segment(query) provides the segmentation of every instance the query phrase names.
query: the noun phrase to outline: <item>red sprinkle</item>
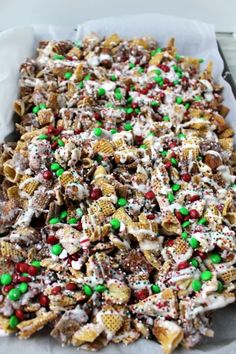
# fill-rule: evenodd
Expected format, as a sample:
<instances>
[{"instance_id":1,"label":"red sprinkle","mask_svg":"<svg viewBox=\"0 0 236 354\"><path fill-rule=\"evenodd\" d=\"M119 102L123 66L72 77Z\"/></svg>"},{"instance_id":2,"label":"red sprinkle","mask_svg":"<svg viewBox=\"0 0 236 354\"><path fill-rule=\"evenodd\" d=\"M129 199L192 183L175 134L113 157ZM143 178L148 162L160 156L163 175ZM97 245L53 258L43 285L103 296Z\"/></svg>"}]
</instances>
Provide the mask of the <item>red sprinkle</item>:
<instances>
[{"instance_id":1,"label":"red sprinkle","mask_svg":"<svg viewBox=\"0 0 236 354\"><path fill-rule=\"evenodd\" d=\"M46 307L49 305L49 298L43 294L42 293L39 297L39 302L41 306Z\"/></svg>"},{"instance_id":2,"label":"red sprinkle","mask_svg":"<svg viewBox=\"0 0 236 354\"><path fill-rule=\"evenodd\" d=\"M62 288L60 287L62 286L56 286L51 290L51 294L54 295L56 295L60 293L61 293Z\"/></svg>"},{"instance_id":3,"label":"red sprinkle","mask_svg":"<svg viewBox=\"0 0 236 354\"><path fill-rule=\"evenodd\" d=\"M53 176L52 172L49 170L47 170L43 172L43 178L47 180L50 180Z\"/></svg>"},{"instance_id":4,"label":"red sprinkle","mask_svg":"<svg viewBox=\"0 0 236 354\"><path fill-rule=\"evenodd\" d=\"M2 290L6 293L8 293L12 288L13 290L14 286L13 284L11 284L3 286Z\"/></svg>"},{"instance_id":5,"label":"red sprinkle","mask_svg":"<svg viewBox=\"0 0 236 354\"><path fill-rule=\"evenodd\" d=\"M154 192L150 191L146 193L145 194L146 199L151 200L155 198L155 196Z\"/></svg>"},{"instance_id":6,"label":"red sprinkle","mask_svg":"<svg viewBox=\"0 0 236 354\"><path fill-rule=\"evenodd\" d=\"M38 268L33 266L29 266L28 269L28 274L32 276L36 276L38 272Z\"/></svg>"},{"instance_id":7,"label":"red sprinkle","mask_svg":"<svg viewBox=\"0 0 236 354\"><path fill-rule=\"evenodd\" d=\"M58 145L57 141L54 141L51 145L51 149L56 150L58 146Z\"/></svg>"},{"instance_id":8,"label":"red sprinkle","mask_svg":"<svg viewBox=\"0 0 236 354\"><path fill-rule=\"evenodd\" d=\"M69 283L67 284L66 285L66 290L73 291L77 290L77 285L74 283Z\"/></svg>"},{"instance_id":9,"label":"red sprinkle","mask_svg":"<svg viewBox=\"0 0 236 354\"><path fill-rule=\"evenodd\" d=\"M191 178L191 175L189 173L185 173L181 176L182 178L185 182L190 182Z\"/></svg>"},{"instance_id":10,"label":"red sprinkle","mask_svg":"<svg viewBox=\"0 0 236 354\"><path fill-rule=\"evenodd\" d=\"M57 237L53 236L50 236L48 237L46 242L51 245L57 244L59 241Z\"/></svg>"},{"instance_id":11,"label":"red sprinkle","mask_svg":"<svg viewBox=\"0 0 236 354\"><path fill-rule=\"evenodd\" d=\"M22 321L26 318L25 317L23 310L19 309L18 309L16 310L15 311L15 316L21 321Z\"/></svg>"},{"instance_id":12,"label":"red sprinkle","mask_svg":"<svg viewBox=\"0 0 236 354\"><path fill-rule=\"evenodd\" d=\"M97 188L96 188L92 189L92 190L90 194L90 198L93 200L96 200L100 198L102 196L102 192L101 189Z\"/></svg>"},{"instance_id":13,"label":"red sprinkle","mask_svg":"<svg viewBox=\"0 0 236 354\"><path fill-rule=\"evenodd\" d=\"M197 210L193 209L191 211L190 209L190 214L189 214L191 219L196 219L200 217L199 212Z\"/></svg>"},{"instance_id":14,"label":"red sprinkle","mask_svg":"<svg viewBox=\"0 0 236 354\"><path fill-rule=\"evenodd\" d=\"M173 246L174 242L175 241L171 239L167 241L166 244L169 248L170 247Z\"/></svg>"},{"instance_id":15,"label":"red sprinkle","mask_svg":"<svg viewBox=\"0 0 236 354\"><path fill-rule=\"evenodd\" d=\"M190 202L194 202L200 199L200 196L198 195L194 195L190 197L189 200Z\"/></svg>"},{"instance_id":16,"label":"red sprinkle","mask_svg":"<svg viewBox=\"0 0 236 354\"><path fill-rule=\"evenodd\" d=\"M187 261L184 261L178 264L178 270L184 269L189 267L189 265Z\"/></svg>"},{"instance_id":17,"label":"red sprinkle","mask_svg":"<svg viewBox=\"0 0 236 354\"><path fill-rule=\"evenodd\" d=\"M148 297L149 295L149 293L147 289L140 289L142 290L135 291L135 295L136 299L141 300L142 300Z\"/></svg>"}]
</instances>

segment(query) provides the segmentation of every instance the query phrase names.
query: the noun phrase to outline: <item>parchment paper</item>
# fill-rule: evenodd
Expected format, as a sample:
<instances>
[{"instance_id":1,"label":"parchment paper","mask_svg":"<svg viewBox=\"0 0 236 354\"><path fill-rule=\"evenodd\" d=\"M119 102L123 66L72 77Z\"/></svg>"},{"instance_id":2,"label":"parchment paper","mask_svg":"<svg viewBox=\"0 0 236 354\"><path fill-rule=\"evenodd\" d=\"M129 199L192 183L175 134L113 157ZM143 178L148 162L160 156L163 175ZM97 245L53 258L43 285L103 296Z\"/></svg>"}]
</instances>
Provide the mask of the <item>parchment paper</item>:
<instances>
[{"instance_id":1,"label":"parchment paper","mask_svg":"<svg viewBox=\"0 0 236 354\"><path fill-rule=\"evenodd\" d=\"M96 32L101 35L107 35L115 32L124 38L130 38L136 36L149 35L155 37L162 47L170 37L175 37L179 54L194 56L204 58L206 62L211 59L214 63L214 77L216 81L224 86L224 95L225 103L230 109L227 119L236 132L236 103L230 85L222 78L223 62L218 51L213 26L200 22L156 14L137 15L103 19L87 22L78 26L76 31L72 28L64 28L52 26L31 26L16 28L0 33L0 142L13 130L12 113L12 102L17 97L18 89L18 69L21 63L28 57L34 56L37 43L39 39L81 39L85 35L92 31ZM215 312L213 319L213 327L216 336L212 339L205 338L194 350L177 349L176 354L199 354L203 353L220 354L236 354L236 304ZM25 354L72 354L76 350L82 353L86 352L72 347L61 347L54 339L47 337L45 331L36 335L27 341L20 341L13 337L4 337L0 339L0 354L16 354L22 351ZM99 352L103 354L138 354L162 354L159 344L145 340L140 340L130 346L120 345L111 345Z\"/></svg>"}]
</instances>

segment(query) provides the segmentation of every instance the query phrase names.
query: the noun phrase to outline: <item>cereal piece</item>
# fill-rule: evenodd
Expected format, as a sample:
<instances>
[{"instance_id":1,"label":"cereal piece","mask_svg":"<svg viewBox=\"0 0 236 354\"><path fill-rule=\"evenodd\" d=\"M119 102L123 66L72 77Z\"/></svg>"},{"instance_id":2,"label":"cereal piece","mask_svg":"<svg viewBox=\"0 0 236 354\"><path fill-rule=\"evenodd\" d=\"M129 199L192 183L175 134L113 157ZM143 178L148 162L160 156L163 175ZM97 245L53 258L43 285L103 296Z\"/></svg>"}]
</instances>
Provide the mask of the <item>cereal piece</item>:
<instances>
[{"instance_id":1,"label":"cereal piece","mask_svg":"<svg viewBox=\"0 0 236 354\"><path fill-rule=\"evenodd\" d=\"M175 322L171 321L166 321L160 320L154 322L153 334L160 343L162 346L164 353L165 354L170 354L177 348L179 344L182 340L184 335L183 331Z\"/></svg>"}]
</instances>

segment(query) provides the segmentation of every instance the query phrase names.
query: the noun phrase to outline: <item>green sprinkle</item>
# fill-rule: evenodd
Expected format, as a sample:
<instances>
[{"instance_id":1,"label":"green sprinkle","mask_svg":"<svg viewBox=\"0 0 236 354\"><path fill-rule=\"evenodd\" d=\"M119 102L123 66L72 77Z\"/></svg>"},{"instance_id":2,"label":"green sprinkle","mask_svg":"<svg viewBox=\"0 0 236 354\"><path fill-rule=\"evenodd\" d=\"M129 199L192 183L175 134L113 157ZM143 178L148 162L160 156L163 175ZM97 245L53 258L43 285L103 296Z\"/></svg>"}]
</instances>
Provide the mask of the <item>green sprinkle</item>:
<instances>
[{"instance_id":1,"label":"green sprinkle","mask_svg":"<svg viewBox=\"0 0 236 354\"><path fill-rule=\"evenodd\" d=\"M99 128L94 128L93 131L94 135L98 137L102 135L103 132L101 128L97 127Z\"/></svg>"},{"instance_id":2,"label":"green sprinkle","mask_svg":"<svg viewBox=\"0 0 236 354\"><path fill-rule=\"evenodd\" d=\"M151 289L152 293L156 294L161 292L161 290L159 286L160 285L154 284L151 286Z\"/></svg>"},{"instance_id":3,"label":"green sprinkle","mask_svg":"<svg viewBox=\"0 0 236 354\"><path fill-rule=\"evenodd\" d=\"M59 177L66 171L62 168L59 168L56 172L56 176Z\"/></svg>"},{"instance_id":4,"label":"green sprinkle","mask_svg":"<svg viewBox=\"0 0 236 354\"><path fill-rule=\"evenodd\" d=\"M183 102L183 101L182 97L176 97L176 103L178 104L182 104Z\"/></svg>"},{"instance_id":5,"label":"green sprinkle","mask_svg":"<svg viewBox=\"0 0 236 354\"><path fill-rule=\"evenodd\" d=\"M19 319L14 315L12 315L9 319L9 326L11 329L15 329L19 323Z\"/></svg>"},{"instance_id":6,"label":"green sprinkle","mask_svg":"<svg viewBox=\"0 0 236 354\"><path fill-rule=\"evenodd\" d=\"M222 259L219 253L215 253L211 255L210 258L212 262L212 263L217 264L221 263L222 261Z\"/></svg>"},{"instance_id":7,"label":"green sprinkle","mask_svg":"<svg viewBox=\"0 0 236 354\"><path fill-rule=\"evenodd\" d=\"M85 295L90 296L93 294L93 290L92 289L89 285L85 284L82 288L85 294Z\"/></svg>"},{"instance_id":8,"label":"green sprinkle","mask_svg":"<svg viewBox=\"0 0 236 354\"><path fill-rule=\"evenodd\" d=\"M198 225L205 225L207 223L207 219L206 218L202 218L198 221Z\"/></svg>"},{"instance_id":9,"label":"green sprinkle","mask_svg":"<svg viewBox=\"0 0 236 354\"><path fill-rule=\"evenodd\" d=\"M135 63L131 63L133 62L129 63L129 69L133 69L135 67Z\"/></svg>"},{"instance_id":10,"label":"green sprinkle","mask_svg":"<svg viewBox=\"0 0 236 354\"><path fill-rule=\"evenodd\" d=\"M177 78L182 78L183 76L182 72L178 72L175 74L179 77Z\"/></svg>"},{"instance_id":11,"label":"green sprinkle","mask_svg":"<svg viewBox=\"0 0 236 354\"><path fill-rule=\"evenodd\" d=\"M168 153L165 149L164 151L162 151L160 152L162 156L162 157L166 157Z\"/></svg>"},{"instance_id":12,"label":"green sprinkle","mask_svg":"<svg viewBox=\"0 0 236 354\"><path fill-rule=\"evenodd\" d=\"M163 83L163 78L160 76L156 76L155 78L154 76L154 81L159 84L162 83Z\"/></svg>"},{"instance_id":13,"label":"green sprinkle","mask_svg":"<svg viewBox=\"0 0 236 354\"><path fill-rule=\"evenodd\" d=\"M133 127L132 127L131 123L125 123L124 126L124 130L128 131L132 130Z\"/></svg>"},{"instance_id":14,"label":"green sprinkle","mask_svg":"<svg viewBox=\"0 0 236 354\"><path fill-rule=\"evenodd\" d=\"M201 289L202 288L202 284L200 280L194 279L196 280L193 280L191 284L193 289L195 292L199 292Z\"/></svg>"},{"instance_id":15,"label":"green sprinkle","mask_svg":"<svg viewBox=\"0 0 236 354\"><path fill-rule=\"evenodd\" d=\"M60 222L59 218L55 217L56 218L52 218L49 220L49 224L53 225L56 224Z\"/></svg>"},{"instance_id":16,"label":"green sprinkle","mask_svg":"<svg viewBox=\"0 0 236 354\"><path fill-rule=\"evenodd\" d=\"M91 74L87 74L84 78L85 81L87 81L91 79Z\"/></svg>"},{"instance_id":17,"label":"green sprinkle","mask_svg":"<svg viewBox=\"0 0 236 354\"><path fill-rule=\"evenodd\" d=\"M194 97L194 100L197 101L201 101L202 99L202 97L197 95L197 96Z\"/></svg>"},{"instance_id":18,"label":"green sprinkle","mask_svg":"<svg viewBox=\"0 0 236 354\"><path fill-rule=\"evenodd\" d=\"M119 198L117 204L118 202L118 206L123 207L127 205L127 200L124 198Z\"/></svg>"},{"instance_id":19,"label":"green sprinkle","mask_svg":"<svg viewBox=\"0 0 236 354\"><path fill-rule=\"evenodd\" d=\"M138 147L141 149L145 149L143 150L147 149L147 145L145 144L143 144Z\"/></svg>"},{"instance_id":20,"label":"green sprinkle","mask_svg":"<svg viewBox=\"0 0 236 354\"><path fill-rule=\"evenodd\" d=\"M133 99L130 95L126 101L127 104L131 103L133 100Z\"/></svg>"},{"instance_id":21,"label":"green sprinkle","mask_svg":"<svg viewBox=\"0 0 236 354\"><path fill-rule=\"evenodd\" d=\"M97 92L98 96L104 96L106 93L105 89L101 87L102 88L99 88Z\"/></svg>"},{"instance_id":22,"label":"green sprinkle","mask_svg":"<svg viewBox=\"0 0 236 354\"><path fill-rule=\"evenodd\" d=\"M38 113L40 109L39 106L35 106L32 111L35 115L36 114Z\"/></svg>"},{"instance_id":23,"label":"green sprinkle","mask_svg":"<svg viewBox=\"0 0 236 354\"><path fill-rule=\"evenodd\" d=\"M47 108L45 103L40 103L39 105L39 109L42 110Z\"/></svg>"},{"instance_id":24,"label":"green sprinkle","mask_svg":"<svg viewBox=\"0 0 236 354\"><path fill-rule=\"evenodd\" d=\"M44 140L48 139L48 136L44 134L40 134L37 139L40 140Z\"/></svg>"},{"instance_id":25,"label":"green sprinkle","mask_svg":"<svg viewBox=\"0 0 236 354\"><path fill-rule=\"evenodd\" d=\"M182 231L181 236L185 241L187 239L188 235L188 233L187 232L183 232Z\"/></svg>"},{"instance_id":26,"label":"green sprinkle","mask_svg":"<svg viewBox=\"0 0 236 354\"><path fill-rule=\"evenodd\" d=\"M136 108L135 109L135 113L137 113L137 114L141 112L140 108L138 107Z\"/></svg>"},{"instance_id":27,"label":"green sprinkle","mask_svg":"<svg viewBox=\"0 0 236 354\"><path fill-rule=\"evenodd\" d=\"M12 277L9 273L5 273L1 275L0 281L2 285L9 285L12 281Z\"/></svg>"},{"instance_id":28,"label":"green sprinkle","mask_svg":"<svg viewBox=\"0 0 236 354\"><path fill-rule=\"evenodd\" d=\"M208 270L207 270L203 272L202 272L200 276L201 278L201 280L206 281L211 280L212 278L212 272Z\"/></svg>"},{"instance_id":29,"label":"green sprinkle","mask_svg":"<svg viewBox=\"0 0 236 354\"><path fill-rule=\"evenodd\" d=\"M174 192L178 192L176 191L180 190L181 186L178 184L173 184L172 187L171 187Z\"/></svg>"},{"instance_id":30,"label":"green sprinkle","mask_svg":"<svg viewBox=\"0 0 236 354\"><path fill-rule=\"evenodd\" d=\"M83 216L83 212L81 208L77 208L76 210L76 214L79 219Z\"/></svg>"},{"instance_id":31,"label":"green sprinkle","mask_svg":"<svg viewBox=\"0 0 236 354\"><path fill-rule=\"evenodd\" d=\"M62 219L63 219L67 217L68 213L65 209L64 211L61 212L59 216L61 220Z\"/></svg>"},{"instance_id":32,"label":"green sprinkle","mask_svg":"<svg viewBox=\"0 0 236 354\"><path fill-rule=\"evenodd\" d=\"M98 284L98 285L94 287L94 291L99 292L97 293L102 293L106 291L108 289L102 284Z\"/></svg>"},{"instance_id":33,"label":"green sprinkle","mask_svg":"<svg viewBox=\"0 0 236 354\"><path fill-rule=\"evenodd\" d=\"M40 268L41 266L41 262L38 260L33 260L31 263L31 265L37 268Z\"/></svg>"},{"instance_id":34,"label":"green sprinkle","mask_svg":"<svg viewBox=\"0 0 236 354\"><path fill-rule=\"evenodd\" d=\"M133 113L133 108L131 107L127 107L129 108L125 108L127 109L125 110L127 114L129 114Z\"/></svg>"},{"instance_id":35,"label":"green sprinkle","mask_svg":"<svg viewBox=\"0 0 236 354\"><path fill-rule=\"evenodd\" d=\"M182 225L183 228L185 228L189 226L190 225L190 221L185 221Z\"/></svg>"},{"instance_id":36,"label":"green sprinkle","mask_svg":"<svg viewBox=\"0 0 236 354\"><path fill-rule=\"evenodd\" d=\"M57 163L52 163L50 167L51 170L53 171L57 171L60 167L61 166Z\"/></svg>"},{"instance_id":37,"label":"green sprinkle","mask_svg":"<svg viewBox=\"0 0 236 354\"><path fill-rule=\"evenodd\" d=\"M189 215L189 212L187 208L183 207L182 206L179 210L180 213L185 216Z\"/></svg>"},{"instance_id":38,"label":"green sprinkle","mask_svg":"<svg viewBox=\"0 0 236 354\"><path fill-rule=\"evenodd\" d=\"M21 295L21 293L19 289L15 288L13 289L11 289L8 294L8 298L12 301L16 301L20 299Z\"/></svg>"},{"instance_id":39,"label":"green sprinkle","mask_svg":"<svg viewBox=\"0 0 236 354\"><path fill-rule=\"evenodd\" d=\"M179 139L186 139L186 135L183 133L179 133L178 136Z\"/></svg>"},{"instance_id":40,"label":"green sprinkle","mask_svg":"<svg viewBox=\"0 0 236 354\"><path fill-rule=\"evenodd\" d=\"M172 193L168 193L167 196L169 203L173 203L175 199L174 194Z\"/></svg>"},{"instance_id":41,"label":"green sprinkle","mask_svg":"<svg viewBox=\"0 0 236 354\"><path fill-rule=\"evenodd\" d=\"M218 293L222 293L223 292L224 286L222 282L220 281L218 281L217 291Z\"/></svg>"},{"instance_id":42,"label":"green sprinkle","mask_svg":"<svg viewBox=\"0 0 236 354\"><path fill-rule=\"evenodd\" d=\"M113 128L110 130L111 134L116 134L117 133L117 129Z\"/></svg>"},{"instance_id":43,"label":"green sprinkle","mask_svg":"<svg viewBox=\"0 0 236 354\"><path fill-rule=\"evenodd\" d=\"M18 288L22 294L26 293L28 290L28 284L25 282L23 282L19 284L18 287Z\"/></svg>"},{"instance_id":44,"label":"green sprinkle","mask_svg":"<svg viewBox=\"0 0 236 354\"><path fill-rule=\"evenodd\" d=\"M61 254L63 250L62 246L60 244L56 244L51 247L51 252L53 255L57 255L57 256Z\"/></svg>"},{"instance_id":45,"label":"green sprinkle","mask_svg":"<svg viewBox=\"0 0 236 354\"><path fill-rule=\"evenodd\" d=\"M178 162L175 158L171 158L170 160L173 166L178 166Z\"/></svg>"},{"instance_id":46,"label":"green sprinkle","mask_svg":"<svg viewBox=\"0 0 236 354\"><path fill-rule=\"evenodd\" d=\"M163 121L170 121L170 117L168 116L163 116Z\"/></svg>"},{"instance_id":47,"label":"green sprinkle","mask_svg":"<svg viewBox=\"0 0 236 354\"><path fill-rule=\"evenodd\" d=\"M121 224L119 220L115 218L113 218L113 220L112 218L110 222L112 229L117 230L120 228L120 224Z\"/></svg>"},{"instance_id":48,"label":"green sprinkle","mask_svg":"<svg viewBox=\"0 0 236 354\"><path fill-rule=\"evenodd\" d=\"M153 107L155 107L159 106L159 102L155 101L151 101L150 105Z\"/></svg>"},{"instance_id":49,"label":"green sprinkle","mask_svg":"<svg viewBox=\"0 0 236 354\"><path fill-rule=\"evenodd\" d=\"M196 239L192 237L193 238L190 238L188 242L189 242L190 246L194 249L199 247L199 241Z\"/></svg>"},{"instance_id":50,"label":"green sprinkle","mask_svg":"<svg viewBox=\"0 0 236 354\"><path fill-rule=\"evenodd\" d=\"M68 220L68 224L76 224L77 222L77 218L73 217Z\"/></svg>"},{"instance_id":51,"label":"green sprinkle","mask_svg":"<svg viewBox=\"0 0 236 354\"><path fill-rule=\"evenodd\" d=\"M162 73L160 69L156 69L155 72L157 76L158 74L158 76L162 74L160 73Z\"/></svg>"},{"instance_id":52,"label":"green sprinkle","mask_svg":"<svg viewBox=\"0 0 236 354\"><path fill-rule=\"evenodd\" d=\"M77 88L82 89L84 88L84 84L82 80L80 83L76 84Z\"/></svg>"},{"instance_id":53,"label":"green sprinkle","mask_svg":"<svg viewBox=\"0 0 236 354\"><path fill-rule=\"evenodd\" d=\"M193 258L189 261L190 264L196 268L198 267L199 263L197 259Z\"/></svg>"},{"instance_id":54,"label":"green sprinkle","mask_svg":"<svg viewBox=\"0 0 236 354\"><path fill-rule=\"evenodd\" d=\"M116 98L114 99L121 100L122 100L123 97L121 93L119 92L115 92L114 97Z\"/></svg>"},{"instance_id":55,"label":"green sprinkle","mask_svg":"<svg viewBox=\"0 0 236 354\"><path fill-rule=\"evenodd\" d=\"M53 60L63 60L65 57L62 55L56 54L53 56Z\"/></svg>"},{"instance_id":56,"label":"green sprinkle","mask_svg":"<svg viewBox=\"0 0 236 354\"><path fill-rule=\"evenodd\" d=\"M72 77L72 73L71 72L67 72L64 74L64 78L68 80Z\"/></svg>"},{"instance_id":57,"label":"green sprinkle","mask_svg":"<svg viewBox=\"0 0 236 354\"><path fill-rule=\"evenodd\" d=\"M190 107L190 103L188 101L187 103L185 103L184 107L185 107L187 111Z\"/></svg>"},{"instance_id":58,"label":"green sprinkle","mask_svg":"<svg viewBox=\"0 0 236 354\"><path fill-rule=\"evenodd\" d=\"M63 147L64 145L65 147L65 144L63 140L59 139L57 141L59 146Z\"/></svg>"},{"instance_id":59,"label":"green sprinkle","mask_svg":"<svg viewBox=\"0 0 236 354\"><path fill-rule=\"evenodd\" d=\"M117 80L117 77L113 74L111 77L111 81L113 81L113 82Z\"/></svg>"}]
</instances>

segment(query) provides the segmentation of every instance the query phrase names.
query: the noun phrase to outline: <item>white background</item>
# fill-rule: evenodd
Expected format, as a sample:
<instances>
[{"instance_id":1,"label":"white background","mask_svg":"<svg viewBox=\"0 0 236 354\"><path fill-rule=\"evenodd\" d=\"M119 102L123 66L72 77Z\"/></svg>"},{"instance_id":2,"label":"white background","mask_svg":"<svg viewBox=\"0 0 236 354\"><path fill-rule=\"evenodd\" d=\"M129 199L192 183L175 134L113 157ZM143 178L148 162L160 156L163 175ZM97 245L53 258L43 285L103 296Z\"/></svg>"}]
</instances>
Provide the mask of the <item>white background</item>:
<instances>
[{"instance_id":1,"label":"white background","mask_svg":"<svg viewBox=\"0 0 236 354\"><path fill-rule=\"evenodd\" d=\"M142 13L150 13L155 12L200 20L214 24L217 31L232 32L236 30L236 0L0 0L0 30L15 26L29 24L52 24L73 26L86 20L109 16Z\"/></svg>"}]
</instances>

